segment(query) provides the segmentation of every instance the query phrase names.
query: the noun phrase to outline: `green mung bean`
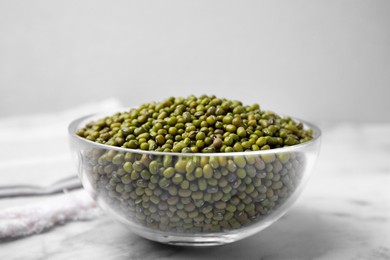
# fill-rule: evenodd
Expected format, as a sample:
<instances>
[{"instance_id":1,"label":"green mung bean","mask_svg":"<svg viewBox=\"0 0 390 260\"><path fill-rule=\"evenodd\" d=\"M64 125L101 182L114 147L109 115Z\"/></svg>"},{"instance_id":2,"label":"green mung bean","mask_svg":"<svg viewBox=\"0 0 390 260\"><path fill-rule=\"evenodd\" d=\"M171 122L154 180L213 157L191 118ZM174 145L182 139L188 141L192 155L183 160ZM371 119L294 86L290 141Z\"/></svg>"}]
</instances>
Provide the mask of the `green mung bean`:
<instances>
[{"instance_id":1,"label":"green mung bean","mask_svg":"<svg viewBox=\"0 0 390 260\"><path fill-rule=\"evenodd\" d=\"M313 138L313 131L287 117L281 117L274 113L261 110L259 104L245 105L239 101L203 95L198 97L177 98L171 97L161 102L148 103L124 112L105 117L89 123L76 132L80 137L106 145L154 152L152 153L128 150L124 152L101 148L85 152L83 162L86 173L98 195L124 217L153 229L176 232L199 232L204 233L228 231L241 228L261 220L282 205L293 194L300 183L301 175L305 165L305 157L298 152L284 152L242 155L224 154L229 153L268 150L307 142ZM158 152L193 153L203 153L200 155L159 155Z\"/></svg>"}]
</instances>

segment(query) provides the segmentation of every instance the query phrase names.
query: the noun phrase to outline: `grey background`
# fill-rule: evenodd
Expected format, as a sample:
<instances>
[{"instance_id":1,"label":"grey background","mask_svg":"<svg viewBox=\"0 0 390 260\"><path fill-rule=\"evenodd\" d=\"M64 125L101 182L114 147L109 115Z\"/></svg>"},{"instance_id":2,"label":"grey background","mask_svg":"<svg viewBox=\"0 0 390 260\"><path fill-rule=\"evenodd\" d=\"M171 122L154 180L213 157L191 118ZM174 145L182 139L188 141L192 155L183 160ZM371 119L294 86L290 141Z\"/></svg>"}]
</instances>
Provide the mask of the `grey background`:
<instances>
[{"instance_id":1,"label":"grey background","mask_svg":"<svg viewBox=\"0 0 390 260\"><path fill-rule=\"evenodd\" d=\"M160 100L171 95L214 94L222 97L240 99L248 103L258 102L265 109L310 120L373 122L390 122L390 1L364 1L360 0L340 1L253 1L207 0L185 1L181 0L129 1L55 1L1 0L0 5L0 117L60 110L88 102L102 100L108 97L117 97L127 106L133 106L153 100Z\"/></svg>"}]
</instances>

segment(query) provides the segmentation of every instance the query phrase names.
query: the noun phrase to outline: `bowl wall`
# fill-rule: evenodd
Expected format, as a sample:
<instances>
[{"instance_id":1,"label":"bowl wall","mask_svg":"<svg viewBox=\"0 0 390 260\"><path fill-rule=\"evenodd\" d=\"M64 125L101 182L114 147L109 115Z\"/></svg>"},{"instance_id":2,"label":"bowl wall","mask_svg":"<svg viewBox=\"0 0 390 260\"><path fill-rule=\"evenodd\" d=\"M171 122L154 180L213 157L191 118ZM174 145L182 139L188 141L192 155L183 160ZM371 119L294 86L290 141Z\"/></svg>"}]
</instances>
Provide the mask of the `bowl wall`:
<instances>
[{"instance_id":1,"label":"bowl wall","mask_svg":"<svg viewBox=\"0 0 390 260\"><path fill-rule=\"evenodd\" d=\"M99 144L78 137L75 133L77 129L94 118L86 117L74 121L69 127L71 146L77 159L79 176L84 187L107 213L123 223L138 235L160 242L179 245L213 245L229 243L252 235L269 226L283 215L298 197L314 166L320 146L320 130L315 126L305 123L306 126L314 130L315 139L299 145L263 151L234 153L188 154L155 152L127 149Z\"/></svg>"}]
</instances>

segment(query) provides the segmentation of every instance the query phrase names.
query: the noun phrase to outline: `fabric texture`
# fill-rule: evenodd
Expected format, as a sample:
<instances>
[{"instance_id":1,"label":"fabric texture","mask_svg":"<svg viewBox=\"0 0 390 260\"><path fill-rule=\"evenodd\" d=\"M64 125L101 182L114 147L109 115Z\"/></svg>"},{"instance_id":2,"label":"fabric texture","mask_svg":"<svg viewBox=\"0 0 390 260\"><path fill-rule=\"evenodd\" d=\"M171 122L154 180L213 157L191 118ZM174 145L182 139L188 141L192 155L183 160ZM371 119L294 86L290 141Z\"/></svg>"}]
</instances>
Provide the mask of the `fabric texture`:
<instances>
[{"instance_id":1,"label":"fabric texture","mask_svg":"<svg viewBox=\"0 0 390 260\"><path fill-rule=\"evenodd\" d=\"M61 225L71 221L89 220L99 216L101 212L94 202L84 190L80 190L69 193L58 195L54 197L46 198L38 202L31 205L8 208L0 212L0 239L13 238L39 233L51 228L56 225Z\"/></svg>"}]
</instances>

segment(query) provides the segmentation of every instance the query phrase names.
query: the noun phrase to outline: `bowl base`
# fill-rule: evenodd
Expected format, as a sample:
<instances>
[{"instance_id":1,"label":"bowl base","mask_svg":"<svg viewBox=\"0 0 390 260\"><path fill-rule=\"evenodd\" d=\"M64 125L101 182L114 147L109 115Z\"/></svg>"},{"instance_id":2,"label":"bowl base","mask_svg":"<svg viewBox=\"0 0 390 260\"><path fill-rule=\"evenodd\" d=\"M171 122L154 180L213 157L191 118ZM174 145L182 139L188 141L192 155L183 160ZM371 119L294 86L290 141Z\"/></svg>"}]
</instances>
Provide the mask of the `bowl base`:
<instances>
[{"instance_id":1,"label":"bowl base","mask_svg":"<svg viewBox=\"0 0 390 260\"><path fill-rule=\"evenodd\" d=\"M209 237L183 237L171 236L167 236L163 235L165 236L155 236L152 238L149 237L147 238L158 242L175 246L179 246L200 247L217 246L226 244L234 242L235 240L227 238L223 236Z\"/></svg>"}]
</instances>

